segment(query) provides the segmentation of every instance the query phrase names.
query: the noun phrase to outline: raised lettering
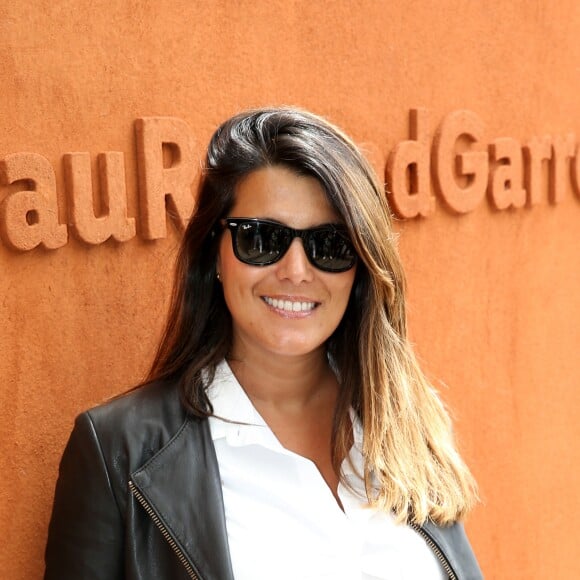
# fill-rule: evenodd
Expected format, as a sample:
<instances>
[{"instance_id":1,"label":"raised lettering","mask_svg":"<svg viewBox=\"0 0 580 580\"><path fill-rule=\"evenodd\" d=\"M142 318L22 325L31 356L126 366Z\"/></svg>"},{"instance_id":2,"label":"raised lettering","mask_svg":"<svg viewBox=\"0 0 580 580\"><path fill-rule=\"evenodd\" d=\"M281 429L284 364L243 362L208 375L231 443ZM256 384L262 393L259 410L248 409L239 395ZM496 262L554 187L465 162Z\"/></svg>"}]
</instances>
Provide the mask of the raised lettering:
<instances>
[{"instance_id":1,"label":"raised lettering","mask_svg":"<svg viewBox=\"0 0 580 580\"><path fill-rule=\"evenodd\" d=\"M489 180L489 194L492 205L500 211L510 207L521 208L526 204L526 190L522 187L523 179L523 156L520 143L516 140L511 138L498 138L490 146L490 152L492 161L498 164L490 173Z\"/></svg>"},{"instance_id":2,"label":"raised lettering","mask_svg":"<svg viewBox=\"0 0 580 580\"><path fill-rule=\"evenodd\" d=\"M410 140L400 142L394 149L389 157L386 170L389 199L394 212L401 218L413 218L417 216L427 216L434 210L435 200L430 191L430 155L431 135L429 129L429 114L427 109L414 109L410 110L409 129Z\"/></svg>"},{"instance_id":3,"label":"raised lettering","mask_svg":"<svg viewBox=\"0 0 580 580\"><path fill-rule=\"evenodd\" d=\"M552 138L552 157L550 163L549 200L552 204L560 203L564 196L568 186L568 167L570 160L574 157L575 149L575 133L568 133L566 137L556 136Z\"/></svg>"},{"instance_id":4,"label":"raised lettering","mask_svg":"<svg viewBox=\"0 0 580 580\"><path fill-rule=\"evenodd\" d=\"M69 214L75 233L79 239L89 244L100 244L112 236L117 241L124 242L135 236L135 220L127 216L127 199L125 183L124 157L122 152L107 152L98 155L98 160L101 209L100 215L96 217L93 199L90 157L88 153L70 153L63 156L64 173L69 205Z\"/></svg>"},{"instance_id":5,"label":"raised lettering","mask_svg":"<svg viewBox=\"0 0 580 580\"><path fill-rule=\"evenodd\" d=\"M55 249L67 244L68 236L66 225L60 224L58 220L58 208L55 175L50 162L43 156L33 153L16 153L6 156L0 163L0 170L7 185L22 181L32 182L30 188L8 194L0 205L0 235L5 243L14 250L29 251L41 244L48 249Z\"/></svg>"},{"instance_id":6,"label":"raised lettering","mask_svg":"<svg viewBox=\"0 0 580 580\"><path fill-rule=\"evenodd\" d=\"M487 175L489 162L487 152L468 149L461 152L456 151L458 143L463 136L470 146L482 139L484 130L483 121L474 113L467 110L458 110L447 115L438 128L434 141L435 179L438 192L447 206L452 210L458 213L466 213L475 209L483 199L487 186ZM460 186L459 179L463 182Z\"/></svg>"},{"instance_id":7,"label":"raised lettering","mask_svg":"<svg viewBox=\"0 0 580 580\"><path fill-rule=\"evenodd\" d=\"M576 149L576 153L571 163L570 168L572 186L575 193L578 198L580 198L580 142Z\"/></svg>"},{"instance_id":8,"label":"raised lettering","mask_svg":"<svg viewBox=\"0 0 580 580\"><path fill-rule=\"evenodd\" d=\"M544 163L550 160L552 156L552 144L551 137L547 135L540 138L536 137L531 138L523 148L525 164L525 185L527 192L527 205L532 206L536 205L540 202L542 195L543 169Z\"/></svg>"},{"instance_id":9,"label":"raised lettering","mask_svg":"<svg viewBox=\"0 0 580 580\"><path fill-rule=\"evenodd\" d=\"M194 207L194 199L191 187L196 174L193 140L188 126L182 119L169 117L150 117L137 119L135 123L139 172L140 221L143 237L147 239L164 238L167 234L165 211L165 198L179 227L184 229ZM170 153L166 168L164 166L164 148Z\"/></svg>"}]
</instances>

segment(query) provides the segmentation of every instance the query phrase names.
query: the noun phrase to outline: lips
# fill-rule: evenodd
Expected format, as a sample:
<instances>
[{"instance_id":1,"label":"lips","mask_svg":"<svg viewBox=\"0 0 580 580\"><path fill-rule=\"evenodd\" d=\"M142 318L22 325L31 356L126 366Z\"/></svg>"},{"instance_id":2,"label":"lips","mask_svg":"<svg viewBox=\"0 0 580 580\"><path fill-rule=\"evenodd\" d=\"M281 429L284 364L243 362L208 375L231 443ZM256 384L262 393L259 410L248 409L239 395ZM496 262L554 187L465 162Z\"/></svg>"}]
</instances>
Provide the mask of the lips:
<instances>
[{"instance_id":1,"label":"lips","mask_svg":"<svg viewBox=\"0 0 580 580\"><path fill-rule=\"evenodd\" d=\"M306 313L312 311L318 304L317 302L285 299L273 298L268 296L264 296L263 299L268 305L278 310L289 312L301 312Z\"/></svg>"}]
</instances>

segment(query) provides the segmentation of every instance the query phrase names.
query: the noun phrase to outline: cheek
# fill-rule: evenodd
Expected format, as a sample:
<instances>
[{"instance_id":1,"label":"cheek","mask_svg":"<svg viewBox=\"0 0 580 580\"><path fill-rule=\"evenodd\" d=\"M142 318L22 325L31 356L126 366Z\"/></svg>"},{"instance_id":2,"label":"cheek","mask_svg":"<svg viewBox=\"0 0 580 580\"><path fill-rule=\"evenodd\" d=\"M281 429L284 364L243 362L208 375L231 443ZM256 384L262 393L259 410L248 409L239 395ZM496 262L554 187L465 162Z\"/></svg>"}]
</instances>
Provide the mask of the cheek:
<instances>
[{"instance_id":1,"label":"cheek","mask_svg":"<svg viewBox=\"0 0 580 580\"><path fill-rule=\"evenodd\" d=\"M231 253L231 248L228 248L228 242L230 241L226 239L226 233L224 233L220 241L217 258L217 269L220 273L224 272L225 268L225 264L227 263L228 259L228 249L229 249Z\"/></svg>"},{"instance_id":2,"label":"cheek","mask_svg":"<svg viewBox=\"0 0 580 580\"><path fill-rule=\"evenodd\" d=\"M236 272L239 267L243 265L237 259L234 254L230 239L225 234L221 241L220 247L217 260L217 267L221 274L222 281L231 281L235 280L237 276Z\"/></svg>"},{"instance_id":3,"label":"cheek","mask_svg":"<svg viewBox=\"0 0 580 580\"><path fill-rule=\"evenodd\" d=\"M353 270L343 273L344 279L340 281L340 284L337 290L337 294L341 296L342 301L347 305L350 295L353 290L354 283L356 271L357 270Z\"/></svg>"},{"instance_id":4,"label":"cheek","mask_svg":"<svg viewBox=\"0 0 580 580\"><path fill-rule=\"evenodd\" d=\"M349 276L345 281L342 287L341 298L341 320L344 315L348 306L349 300L351 295L354 290L355 271L351 272L348 272Z\"/></svg>"},{"instance_id":5,"label":"cheek","mask_svg":"<svg viewBox=\"0 0 580 580\"><path fill-rule=\"evenodd\" d=\"M220 273L220 280L226 304L231 314L232 308L233 285L237 278L235 271L235 257L227 244L228 240L222 240L217 261L217 269Z\"/></svg>"},{"instance_id":6,"label":"cheek","mask_svg":"<svg viewBox=\"0 0 580 580\"><path fill-rule=\"evenodd\" d=\"M239 261L233 253L229 240L225 240L220 249L217 263L220 273L221 282L225 300L229 310L232 315L237 316L243 315L239 308L247 308L250 302L254 287L259 279L260 271Z\"/></svg>"},{"instance_id":7,"label":"cheek","mask_svg":"<svg viewBox=\"0 0 580 580\"><path fill-rule=\"evenodd\" d=\"M222 281L227 280L225 281L235 280L236 276L235 272L236 268L235 258L225 255L226 256L221 256L218 262L218 266L221 274Z\"/></svg>"}]
</instances>

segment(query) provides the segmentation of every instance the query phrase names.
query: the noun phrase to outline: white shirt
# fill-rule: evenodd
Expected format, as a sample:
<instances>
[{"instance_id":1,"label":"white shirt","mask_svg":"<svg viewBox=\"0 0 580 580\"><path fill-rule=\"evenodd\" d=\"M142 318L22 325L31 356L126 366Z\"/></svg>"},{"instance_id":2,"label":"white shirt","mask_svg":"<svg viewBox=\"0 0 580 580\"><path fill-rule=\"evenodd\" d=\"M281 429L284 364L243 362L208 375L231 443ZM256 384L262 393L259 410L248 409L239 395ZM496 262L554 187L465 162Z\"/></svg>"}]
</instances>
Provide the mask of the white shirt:
<instances>
[{"instance_id":1,"label":"white shirt","mask_svg":"<svg viewBox=\"0 0 580 580\"><path fill-rule=\"evenodd\" d=\"M215 379L208 392L215 416L209 419L221 477L229 545L235 580L442 580L446 577L436 557L420 536L409 527L396 524L389 513L368 508L363 482L345 460L342 466L346 478L355 489L355 493L339 483L338 494L345 512L340 508L314 462L284 448L259 414L225 361L218 367ZM360 423L354 422L354 444L349 455L356 469L362 472L363 458L361 454L362 434Z\"/></svg>"}]
</instances>

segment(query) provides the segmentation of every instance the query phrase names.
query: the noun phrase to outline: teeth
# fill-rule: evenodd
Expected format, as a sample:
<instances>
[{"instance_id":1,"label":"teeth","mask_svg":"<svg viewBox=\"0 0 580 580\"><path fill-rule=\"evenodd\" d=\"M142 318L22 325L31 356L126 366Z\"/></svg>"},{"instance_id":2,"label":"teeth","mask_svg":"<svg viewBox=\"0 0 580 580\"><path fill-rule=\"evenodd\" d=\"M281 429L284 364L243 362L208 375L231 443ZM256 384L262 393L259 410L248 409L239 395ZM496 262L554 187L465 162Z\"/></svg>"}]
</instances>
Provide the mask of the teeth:
<instances>
[{"instance_id":1,"label":"teeth","mask_svg":"<svg viewBox=\"0 0 580 580\"><path fill-rule=\"evenodd\" d=\"M304 312L313 310L316 304L317 303L311 302L304 302L285 300L281 300L273 298L268 297L264 297L264 301L271 306L276 309L291 312Z\"/></svg>"}]
</instances>

